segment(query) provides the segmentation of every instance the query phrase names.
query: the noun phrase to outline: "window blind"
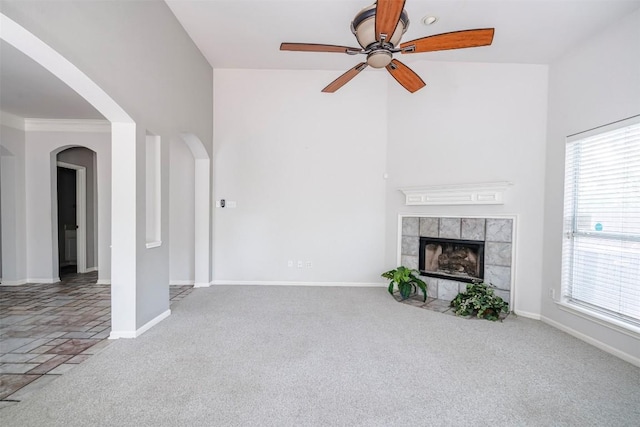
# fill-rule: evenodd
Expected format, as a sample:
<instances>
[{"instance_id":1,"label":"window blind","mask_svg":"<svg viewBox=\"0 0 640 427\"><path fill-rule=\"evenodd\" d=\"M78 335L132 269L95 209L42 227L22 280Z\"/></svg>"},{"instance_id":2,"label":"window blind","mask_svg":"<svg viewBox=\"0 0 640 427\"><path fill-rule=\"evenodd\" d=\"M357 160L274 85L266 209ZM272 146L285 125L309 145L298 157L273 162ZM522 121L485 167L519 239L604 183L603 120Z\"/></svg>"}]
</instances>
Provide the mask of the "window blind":
<instances>
[{"instance_id":1,"label":"window blind","mask_svg":"<svg viewBox=\"0 0 640 427\"><path fill-rule=\"evenodd\" d=\"M636 326L640 325L640 121L638 117L569 138L566 147L564 226L562 291L564 300L632 324Z\"/></svg>"}]
</instances>

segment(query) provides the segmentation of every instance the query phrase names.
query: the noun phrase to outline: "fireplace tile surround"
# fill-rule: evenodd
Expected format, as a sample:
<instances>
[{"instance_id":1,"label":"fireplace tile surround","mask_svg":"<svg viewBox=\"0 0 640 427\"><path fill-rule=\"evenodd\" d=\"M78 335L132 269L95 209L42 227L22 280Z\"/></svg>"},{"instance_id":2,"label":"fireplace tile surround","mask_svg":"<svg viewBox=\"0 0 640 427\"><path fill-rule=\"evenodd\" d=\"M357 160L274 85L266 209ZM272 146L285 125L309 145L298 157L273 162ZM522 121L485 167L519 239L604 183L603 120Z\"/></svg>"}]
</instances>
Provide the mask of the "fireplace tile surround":
<instances>
[{"instance_id":1,"label":"fireplace tile surround","mask_svg":"<svg viewBox=\"0 0 640 427\"><path fill-rule=\"evenodd\" d=\"M484 263L484 281L493 285L497 288L495 293L511 304L513 235L514 220L510 218L422 217L418 216L401 216L401 230L400 259L401 265L418 270L420 237L426 237L467 240L480 240L485 242ZM466 290L467 283L446 279L421 276L427 284L428 297L450 302L459 292Z\"/></svg>"}]
</instances>

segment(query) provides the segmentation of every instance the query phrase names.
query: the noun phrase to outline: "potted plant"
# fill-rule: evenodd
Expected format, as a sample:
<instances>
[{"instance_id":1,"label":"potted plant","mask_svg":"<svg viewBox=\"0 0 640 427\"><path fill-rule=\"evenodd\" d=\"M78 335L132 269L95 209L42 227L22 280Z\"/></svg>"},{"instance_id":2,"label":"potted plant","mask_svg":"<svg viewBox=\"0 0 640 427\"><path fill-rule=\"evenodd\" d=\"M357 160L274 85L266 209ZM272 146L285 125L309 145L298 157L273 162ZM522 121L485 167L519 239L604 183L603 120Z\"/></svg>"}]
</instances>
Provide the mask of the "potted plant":
<instances>
[{"instance_id":1,"label":"potted plant","mask_svg":"<svg viewBox=\"0 0 640 427\"><path fill-rule=\"evenodd\" d=\"M408 298L412 292L417 292L417 288L421 289L424 297L422 301L426 301L427 295L427 290L426 283L415 275L420 273L416 270L410 269L403 266L400 266L395 269L387 271L380 276L390 280L388 289L389 293L393 296L394 286L397 286L399 292L403 300Z\"/></svg>"},{"instance_id":2,"label":"potted plant","mask_svg":"<svg viewBox=\"0 0 640 427\"><path fill-rule=\"evenodd\" d=\"M501 312L508 313L508 303L498 296L494 294L494 287L489 284L481 282L477 282L467 285L466 291L460 293L450 302L456 315L465 316L475 315L479 318L482 318L493 321L499 320Z\"/></svg>"}]
</instances>

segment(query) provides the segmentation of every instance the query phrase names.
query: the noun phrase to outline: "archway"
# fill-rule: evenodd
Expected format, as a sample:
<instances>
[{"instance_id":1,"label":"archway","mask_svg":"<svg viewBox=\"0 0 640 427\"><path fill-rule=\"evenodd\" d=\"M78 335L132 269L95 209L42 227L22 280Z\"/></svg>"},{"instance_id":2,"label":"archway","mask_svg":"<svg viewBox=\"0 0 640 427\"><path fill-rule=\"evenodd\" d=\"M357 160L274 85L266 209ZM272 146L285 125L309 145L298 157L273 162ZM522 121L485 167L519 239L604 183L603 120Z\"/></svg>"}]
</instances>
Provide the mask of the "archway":
<instances>
[{"instance_id":1,"label":"archway","mask_svg":"<svg viewBox=\"0 0 640 427\"><path fill-rule=\"evenodd\" d=\"M98 270L99 236L99 221L104 221L103 215L99 215L100 208L97 178L98 155L95 151L87 147L77 146L66 146L54 150L51 154L52 209L53 251L53 256L59 267L76 267L67 271L77 273L83 273ZM107 264L102 268L108 268Z\"/></svg>"},{"instance_id":2,"label":"archway","mask_svg":"<svg viewBox=\"0 0 640 427\"><path fill-rule=\"evenodd\" d=\"M118 174L112 175L112 198L118 200L118 204L112 208L112 223L117 223L119 227L112 230L111 288L112 304L112 338L127 337L136 337L136 196L135 186L130 185L136 181L136 125L133 119L99 86L73 64L30 32L5 15L0 13L0 38L10 44L41 65L74 90L111 122L111 143L113 163L118 165Z\"/></svg>"},{"instance_id":3,"label":"archway","mask_svg":"<svg viewBox=\"0 0 640 427\"><path fill-rule=\"evenodd\" d=\"M194 287L205 287L209 286L211 281L210 272L210 211L211 207L210 198L210 158L204 146L198 137L190 133L182 133L180 136L183 142L185 143L193 157L194 163L193 185L194 189L193 198L193 222L194 226L193 241L193 257Z\"/></svg>"}]
</instances>

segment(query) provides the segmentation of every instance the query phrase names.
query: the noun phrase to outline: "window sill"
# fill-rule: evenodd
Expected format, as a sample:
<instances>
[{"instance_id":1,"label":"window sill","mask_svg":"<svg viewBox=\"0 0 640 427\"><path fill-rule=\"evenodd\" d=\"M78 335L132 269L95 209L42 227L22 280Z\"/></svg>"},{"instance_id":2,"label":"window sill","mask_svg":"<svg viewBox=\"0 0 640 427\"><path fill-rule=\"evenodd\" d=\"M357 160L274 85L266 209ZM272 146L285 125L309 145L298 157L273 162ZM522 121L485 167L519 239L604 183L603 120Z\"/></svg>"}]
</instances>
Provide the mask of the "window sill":
<instances>
[{"instance_id":1,"label":"window sill","mask_svg":"<svg viewBox=\"0 0 640 427\"><path fill-rule=\"evenodd\" d=\"M636 326L630 324L594 311L566 301L555 301L555 302L559 309L606 327L634 338L640 339L640 327Z\"/></svg>"},{"instance_id":2,"label":"window sill","mask_svg":"<svg viewBox=\"0 0 640 427\"><path fill-rule=\"evenodd\" d=\"M146 248L149 249L159 247L163 244L162 243L161 241L155 241L153 242L147 242L146 244Z\"/></svg>"}]
</instances>

